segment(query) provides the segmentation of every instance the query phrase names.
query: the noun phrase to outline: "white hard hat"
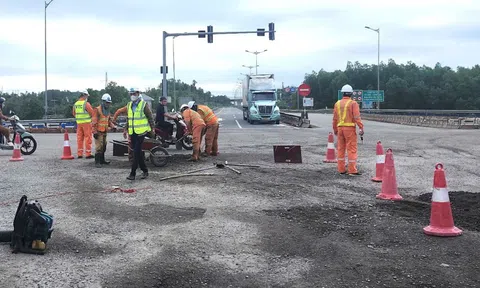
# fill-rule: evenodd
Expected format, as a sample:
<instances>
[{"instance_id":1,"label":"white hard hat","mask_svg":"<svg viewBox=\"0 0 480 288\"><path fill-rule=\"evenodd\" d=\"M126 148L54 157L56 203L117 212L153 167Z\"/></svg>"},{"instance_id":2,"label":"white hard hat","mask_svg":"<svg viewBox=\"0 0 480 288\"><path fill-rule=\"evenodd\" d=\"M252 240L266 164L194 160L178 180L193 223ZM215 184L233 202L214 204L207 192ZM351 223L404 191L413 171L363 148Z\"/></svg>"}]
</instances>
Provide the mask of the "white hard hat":
<instances>
[{"instance_id":1,"label":"white hard hat","mask_svg":"<svg viewBox=\"0 0 480 288\"><path fill-rule=\"evenodd\" d=\"M187 104L182 104L180 107L180 111L183 112L183 110L186 110L184 109L189 108Z\"/></svg>"},{"instance_id":2,"label":"white hard hat","mask_svg":"<svg viewBox=\"0 0 480 288\"><path fill-rule=\"evenodd\" d=\"M341 88L341 92L344 93L353 93L353 90L352 86L351 86L347 84L345 85Z\"/></svg>"},{"instance_id":3,"label":"white hard hat","mask_svg":"<svg viewBox=\"0 0 480 288\"><path fill-rule=\"evenodd\" d=\"M195 105L195 101L189 101L188 104L188 106L190 109Z\"/></svg>"},{"instance_id":4,"label":"white hard hat","mask_svg":"<svg viewBox=\"0 0 480 288\"><path fill-rule=\"evenodd\" d=\"M89 91L88 93L87 89L85 89L80 92L82 96L83 95L88 95L89 97Z\"/></svg>"},{"instance_id":5,"label":"white hard hat","mask_svg":"<svg viewBox=\"0 0 480 288\"><path fill-rule=\"evenodd\" d=\"M111 97L108 93L106 93L102 95L101 99L102 101L106 101L106 102L110 103L112 102Z\"/></svg>"},{"instance_id":6,"label":"white hard hat","mask_svg":"<svg viewBox=\"0 0 480 288\"><path fill-rule=\"evenodd\" d=\"M129 89L129 93L134 93L139 92L140 93L141 92L140 89L136 88L137 87L133 87Z\"/></svg>"}]
</instances>

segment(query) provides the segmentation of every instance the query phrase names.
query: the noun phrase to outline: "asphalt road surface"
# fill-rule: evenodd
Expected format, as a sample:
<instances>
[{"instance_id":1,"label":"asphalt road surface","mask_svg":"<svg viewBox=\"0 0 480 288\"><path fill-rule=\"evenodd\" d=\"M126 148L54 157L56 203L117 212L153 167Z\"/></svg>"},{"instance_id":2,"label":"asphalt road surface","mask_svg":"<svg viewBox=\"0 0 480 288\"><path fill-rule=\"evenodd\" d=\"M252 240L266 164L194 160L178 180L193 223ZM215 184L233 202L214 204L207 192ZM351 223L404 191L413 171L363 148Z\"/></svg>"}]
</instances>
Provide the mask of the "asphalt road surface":
<instances>
[{"instance_id":1,"label":"asphalt road surface","mask_svg":"<svg viewBox=\"0 0 480 288\"><path fill-rule=\"evenodd\" d=\"M0 245L0 287L479 287L480 204L479 187L480 132L416 127L366 121L364 143L359 143L359 169L365 174L355 178L336 174L336 164L324 164L328 133L331 129L331 115L310 114L310 120L319 128L301 129L281 124L252 125L243 120L241 110L234 108L226 108L216 112L221 121L219 140L221 155L204 159L197 163L186 162L191 151L168 149L174 156L166 167L158 168L147 162L151 176L145 180L128 181L129 165L127 157L112 157L112 144L108 146L107 159L113 161L109 167L95 168L93 160L79 159L62 162L63 134L37 134L38 150L22 162L8 162L12 151L0 151L1 190L0 195L0 229L12 229L12 222L20 197L25 194L31 199L38 199L46 211L54 215L56 223L47 254L42 256L10 253L9 245ZM455 224L465 233L455 238L442 238L423 235L422 227L429 225L431 192L435 162L442 162L445 166ZM408 201L396 202L376 200L382 184L371 182L375 167L375 147L377 140L393 150L399 193ZM274 144L301 145L303 164L274 164L272 148ZM205 167L212 167L213 161L227 161L231 163L257 165L261 168L235 167L241 174L222 168L204 171L214 176L195 176L159 181L163 177ZM110 192L113 186L136 189L135 193ZM76 136L70 133L72 152L76 155ZM109 139L121 139L121 133L109 134Z\"/></svg>"}]
</instances>

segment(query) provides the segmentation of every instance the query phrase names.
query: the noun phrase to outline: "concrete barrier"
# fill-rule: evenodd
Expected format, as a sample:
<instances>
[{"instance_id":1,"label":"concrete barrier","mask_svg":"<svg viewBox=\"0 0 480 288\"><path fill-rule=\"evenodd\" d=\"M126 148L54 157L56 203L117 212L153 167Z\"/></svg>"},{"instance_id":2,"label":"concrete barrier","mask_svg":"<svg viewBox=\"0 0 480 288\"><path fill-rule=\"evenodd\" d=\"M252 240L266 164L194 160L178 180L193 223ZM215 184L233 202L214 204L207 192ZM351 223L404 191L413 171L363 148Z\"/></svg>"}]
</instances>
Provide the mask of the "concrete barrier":
<instances>
[{"instance_id":1,"label":"concrete barrier","mask_svg":"<svg viewBox=\"0 0 480 288\"><path fill-rule=\"evenodd\" d=\"M391 123L424 127L442 128L455 129L480 129L480 118L452 117L426 116L419 116L397 115L392 115L376 114L370 113L368 114L362 114L362 119L381 122Z\"/></svg>"},{"instance_id":2,"label":"concrete barrier","mask_svg":"<svg viewBox=\"0 0 480 288\"><path fill-rule=\"evenodd\" d=\"M302 119L302 117L295 115L289 114L284 112L280 112L282 122L292 126L304 128L309 128L311 127L310 120L308 119Z\"/></svg>"}]
</instances>

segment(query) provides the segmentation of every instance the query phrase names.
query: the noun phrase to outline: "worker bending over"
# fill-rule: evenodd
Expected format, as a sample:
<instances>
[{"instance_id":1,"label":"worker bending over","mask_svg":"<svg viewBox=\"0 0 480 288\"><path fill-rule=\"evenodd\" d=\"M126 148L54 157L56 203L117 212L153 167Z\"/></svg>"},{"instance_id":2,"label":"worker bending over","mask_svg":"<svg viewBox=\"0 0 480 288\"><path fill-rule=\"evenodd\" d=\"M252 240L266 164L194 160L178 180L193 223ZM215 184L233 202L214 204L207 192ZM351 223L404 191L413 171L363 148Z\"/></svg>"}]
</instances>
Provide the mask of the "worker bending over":
<instances>
[{"instance_id":1,"label":"worker bending over","mask_svg":"<svg viewBox=\"0 0 480 288\"><path fill-rule=\"evenodd\" d=\"M353 92L353 88L347 84L342 87L341 91L343 98L337 101L334 107L333 118L333 126L334 134L337 135L337 152L338 156L337 163L338 171L341 175L347 173L352 176L361 175L358 171L356 166L357 156L357 142L356 125L358 125L360 135L364 135L364 126L361 120L359 106L357 102L351 99ZM348 153L348 171L346 171L345 156L345 149Z\"/></svg>"},{"instance_id":2,"label":"worker bending over","mask_svg":"<svg viewBox=\"0 0 480 288\"><path fill-rule=\"evenodd\" d=\"M201 142L204 130L206 126L204 121L198 113L193 110L189 108L187 104L183 104L180 108L180 112L181 112L185 122L186 123L190 133L192 133L193 154L189 161L198 161L200 152Z\"/></svg>"},{"instance_id":3,"label":"worker bending over","mask_svg":"<svg viewBox=\"0 0 480 288\"><path fill-rule=\"evenodd\" d=\"M110 95L106 93L101 97L102 103L97 108L96 106L92 119L92 128L93 136L95 140L95 165L97 168L101 168L103 164L110 164L110 162L105 160L105 155L107 143L107 136L108 128L112 128L115 129L116 127L113 123L111 114L109 110L110 106L112 102Z\"/></svg>"},{"instance_id":4,"label":"worker bending over","mask_svg":"<svg viewBox=\"0 0 480 288\"><path fill-rule=\"evenodd\" d=\"M94 113L94 111L91 105L88 101L89 94L87 90L83 90L78 101L74 103L73 110L73 115L76 119L77 127L77 154L78 158L83 158L84 144L86 149L85 153L87 159L94 158L91 151L92 139L91 119Z\"/></svg>"},{"instance_id":5,"label":"worker bending over","mask_svg":"<svg viewBox=\"0 0 480 288\"><path fill-rule=\"evenodd\" d=\"M218 139L219 125L218 120L212 109L205 105L197 105L194 100L187 103L189 108L195 111L200 115L204 122L206 126L205 137L205 151L200 155L205 156L211 155L212 156L217 156L218 152Z\"/></svg>"},{"instance_id":6,"label":"worker bending over","mask_svg":"<svg viewBox=\"0 0 480 288\"><path fill-rule=\"evenodd\" d=\"M13 144L11 140L10 139L10 132L9 128L3 126L2 124L2 120L9 121L10 119L10 118L4 115L3 116L2 109L4 108L6 99L4 97L0 97L0 138L2 134L6 138L6 142L5 144L9 146L13 146Z\"/></svg>"}]
</instances>

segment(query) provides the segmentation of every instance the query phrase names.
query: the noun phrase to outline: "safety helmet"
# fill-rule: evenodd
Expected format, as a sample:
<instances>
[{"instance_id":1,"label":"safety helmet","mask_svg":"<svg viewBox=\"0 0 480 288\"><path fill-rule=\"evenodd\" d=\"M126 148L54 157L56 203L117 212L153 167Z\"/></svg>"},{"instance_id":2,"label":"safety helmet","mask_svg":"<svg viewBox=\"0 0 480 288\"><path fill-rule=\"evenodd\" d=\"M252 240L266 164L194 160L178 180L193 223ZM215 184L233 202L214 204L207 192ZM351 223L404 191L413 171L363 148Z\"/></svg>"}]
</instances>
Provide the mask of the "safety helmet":
<instances>
[{"instance_id":1,"label":"safety helmet","mask_svg":"<svg viewBox=\"0 0 480 288\"><path fill-rule=\"evenodd\" d=\"M107 102L107 103L111 103L112 102L111 97L108 93L106 93L102 95L101 100Z\"/></svg>"},{"instance_id":2,"label":"safety helmet","mask_svg":"<svg viewBox=\"0 0 480 288\"><path fill-rule=\"evenodd\" d=\"M351 85L345 84L347 85L344 85L341 89L341 93L353 93L353 89Z\"/></svg>"},{"instance_id":3,"label":"safety helmet","mask_svg":"<svg viewBox=\"0 0 480 288\"><path fill-rule=\"evenodd\" d=\"M182 104L180 107L180 112L182 112L188 108L190 107L186 104Z\"/></svg>"},{"instance_id":4,"label":"safety helmet","mask_svg":"<svg viewBox=\"0 0 480 288\"><path fill-rule=\"evenodd\" d=\"M85 89L80 92L81 96L88 95L86 96L90 96L88 91L86 90L88 89Z\"/></svg>"},{"instance_id":5,"label":"safety helmet","mask_svg":"<svg viewBox=\"0 0 480 288\"><path fill-rule=\"evenodd\" d=\"M190 109L195 105L195 101L189 101L188 104L187 104Z\"/></svg>"},{"instance_id":6,"label":"safety helmet","mask_svg":"<svg viewBox=\"0 0 480 288\"><path fill-rule=\"evenodd\" d=\"M133 94L137 92L140 93L141 91L137 88L130 88L129 90L129 94Z\"/></svg>"},{"instance_id":7,"label":"safety helmet","mask_svg":"<svg viewBox=\"0 0 480 288\"><path fill-rule=\"evenodd\" d=\"M0 105L2 105L6 100L4 97L0 97Z\"/></svg>"}]
</instances>

